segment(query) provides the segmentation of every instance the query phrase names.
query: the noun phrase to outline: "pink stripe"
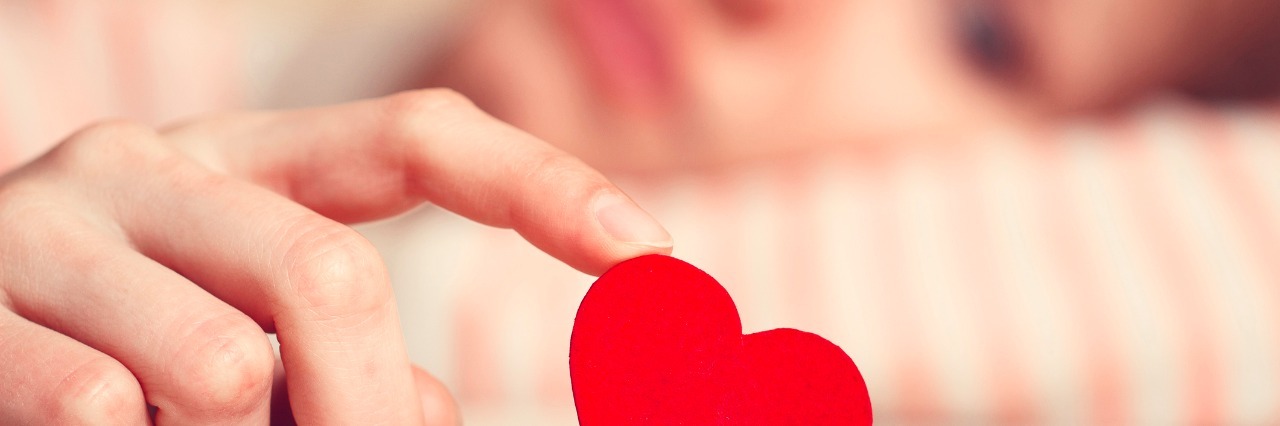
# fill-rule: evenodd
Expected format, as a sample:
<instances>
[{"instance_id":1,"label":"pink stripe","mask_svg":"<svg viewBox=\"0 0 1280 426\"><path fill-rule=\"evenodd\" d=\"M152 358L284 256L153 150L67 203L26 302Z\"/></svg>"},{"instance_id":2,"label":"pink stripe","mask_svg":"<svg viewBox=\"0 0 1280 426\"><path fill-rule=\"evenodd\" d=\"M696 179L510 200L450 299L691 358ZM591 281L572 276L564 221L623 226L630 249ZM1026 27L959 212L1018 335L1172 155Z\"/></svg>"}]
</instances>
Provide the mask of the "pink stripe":
<instances>
[{"instance_id":1,"label":"pink stripe","mask_svg":"<svg viewBox=\"0 0 1280 426\"><path fill-rule=\"evenodd\" d=\"M1119 337L1111 326L1106 309L1096 303L1103 298L1097 287L1101 281L1097 265L1089 259L1087 246L1081 239L1081 230L1090 225L1081 222L1081 214L1076 205L1071 202L1067 166L1071 154L1063 140L1032 135L1027 138L1035 143L1036 164L1044 164L1044 179L1048 184L1041 198L1035 201L1045 206L1046 222L1052 258L1061 261L1052 265L1058 267L1054 275L1064 277L1063 283L1080 283L1063 289L1070 298L1068 302L1078 310L1080 341L1088 348L1086 372L1092 411L1089 424L1126 424L1130 422L1131 385L1124 379L1128 369L1119 349Z\"/></svg>"},{"instance_id":2,"label":"pink stripe","mask_svg":"<svg viewBox=\"0 0 1280 426\"><path fill-rule=\"evenodd\" d=\"M818 236L821 232L814 208L814 183L810 180L811 170L807 162L790 162L783 166L776 187L778 205L784 206L781 221L783 225L778 228L779 254L781 270L779 275L785 282L775 283L783 289L783 305L788 318L794 319L798 323L792 327L819 329L825 324L830 324L831 317L824 309L826 305L818 302L822 276L818 273L820 266L815 251L819 246Z\"/></svg>"},{"instance_id":3,"label":"pink stripe","mask_svg":"<svg viewBox=\"0 0 1280 426\"><path fill-rule=\"evenodd\" d=\"M1116 166L1123 177L1120 181L1126 194L1133 199L1140 218L1136 223L1148 249L1160 260L1153 271L1158 283L1166 283L1168 289L1173 295L1178 315L1168 320L1182 323L1177 329L1186 330L1187 338L1183 349L1187 355L1187 363L1184 367L1188 377L1184 387L1192 392L1185 408L1185 419L1189 424L1211 424L1219 421L1223 410L1221 372L1222 357L1216 347L1212 344L1214 333L1207 321L1213 314L1195 293L1195 271L1189 266L1196 258L1186 251L1187 242L1177 239L1176 226L1166 212L1169 207L1158 198L1159 182L1153 178L1156 156L1149 151L1153 144L1162 142L1143 142L1144 136L1137 131L1138 122L1127 122L1119 129L1122 135L1113 143L1124 164Z\"/></svg>"},{"instance_id":4,"label":"pink stripe","mask_svg":"<svg viewBox=\"0 0 1280 426\"><path fill-rule=\"evenodd\" d=\"M489 267L484 260L493 258L477 254L465 257L476 261L469 267L461 270L464 278L457 285L462 289L455 315L454 352L458 383L456 390L459 399L471 403L501 403L507 396L502 390L506 378L500 376L497 366L501 365L496 340L505 334L493 329L495 322L491 316L496 312L491 299L493 280L486 272ZM475 236L482 240L476 253L493 253L503 248L503 238L494 230L485 229Z\"/></svg>"},{"instance_id":5,"label":"pink stripe","mask_svg":"<svg viewBox=\"0 0 1280 426\"><path fill-rule=\"evenodd\" d=\"M586 293L573 284L572 277L566 273L558 273L568 268L558 264L556 270L547 270L548 276L554 278L531 283L510 282L519 285L539 285L544 287L534 292L535 298L523 302L536 304L539 308L537 320L542 321L546 330L544 341L532 348L538 360L536 364L536 398L539 403L549 407L571 406L573 402L568 368L567 347L572 327L565 327L561 324L570 324L564 320L576 316L577 305L573 301L581 299ZM530 270L539 269L531 266Z\"/></svg>"},{"instance_id":6,"label":"pink stripe","mask_svg":"<svg viewBox=\"0 0 1280 426\"><path fill-rule=\"evenodd\" d=\"M156 98L159 94L155 93L150 82L157 78L153 73L150 60L153 52L149 52L148 31L152 29L149 20L148 9L132 2L122 2L107 8L109 19L104 38L107 44L106 48L112 49L110 66L119 80L115 82L117 89L115 93L122 104L125 114L130 118L143 120L156 116ZM152 7L165 7L161 5L146 4Z\"/></svg>"},{"instance_id":7,"label":"pink stripe","mask_svg":"<svg viewBox=\"0 0 1280 426\"><path fill-rule=\"evenodd\" d=\"M74 13L82 13L70 9L87 7L82 4L68 4L64 1L56 1L38 2L39 11L43 17L43 24L47 31L45 41L49 44L45 47L52 53L48 57L53 61L47 65L48 78L43 81L43 93L49 94L58 108L58 113L61 118L71 122L55 121L59 124L74 127L79 125L79 121L92 119L94 114L85 99L88 84L103 83L97 80L102 76L84 75L83 53L87 47L77 45L72 35L77 32L69 16ZM72 129L56 129L62 131L68 131Z\"/></svg>"},{"instance_id":8,"label":"pink stripe","mask_svg":"<svg viewBox=\"0 0 1280 426\"><path fill-rule=\"evenodd\" d=\"M455 345L457 369L460 379L456 391L460 399L467 402L477 402L490 403L501 400L502 395L500 382L502 378L497 376L494 369L489 367L499 364L494 354L497 354L491 340L494 334L489 332L491 321L485 317L486 307L472 303L462 303L459 307L460 316L455 320L456 334Z\"/></svg>"}]
</instances>

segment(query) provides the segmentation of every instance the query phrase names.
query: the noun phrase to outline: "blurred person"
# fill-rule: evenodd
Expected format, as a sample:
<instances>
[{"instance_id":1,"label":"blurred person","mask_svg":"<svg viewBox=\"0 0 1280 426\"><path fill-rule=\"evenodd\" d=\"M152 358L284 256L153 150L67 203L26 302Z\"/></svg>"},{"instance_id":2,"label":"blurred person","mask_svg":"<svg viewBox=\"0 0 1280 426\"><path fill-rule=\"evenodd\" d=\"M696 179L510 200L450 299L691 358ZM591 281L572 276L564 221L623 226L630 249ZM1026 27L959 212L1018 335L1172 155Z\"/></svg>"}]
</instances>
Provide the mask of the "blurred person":
<instances>
[{"instance_id":1,"label":"blurred person","mask_svg":"<svg viewBox=\"0 0 1280 426\"><path fill-rule=\"evenodd\" d=\"M747 331L792 325L825 335L848 351L865 373L879 420L891 423L1269 423L1280 419L1274 405L1280 348L1280 269L1280 217L1275 117L1266 106L1213 111L1178 100L1142 105L1144 97L1171 91L1200 100L1265 98L1278 88L1277 5L1263 1L884 2L678 1L298 2L138 2L105 4L11 1L0 15L0 131L8 172L0 182L0 259L0 311L1 417L9 422L260 423L288 407L300 423L451 422L459 416L444 386L408 361L426 364L457 392L464 413L481 424L572 420L563 344L589 276L631 256L671 252L673 233L682 243L676 253L719 278L740 303ZM486 225L514 228L528 243L431 209L362 229L387 258L345 225L398 215L425 201ZM283 363L276 364L264 332L278 332ZM208 114L245 107L305 109ZM419 87L448 87L338 104ZM632 196L666 224L670 234L630 200ZM135 122L87 123L109 116L127 116Z\"/></svg>"}]
</instances>

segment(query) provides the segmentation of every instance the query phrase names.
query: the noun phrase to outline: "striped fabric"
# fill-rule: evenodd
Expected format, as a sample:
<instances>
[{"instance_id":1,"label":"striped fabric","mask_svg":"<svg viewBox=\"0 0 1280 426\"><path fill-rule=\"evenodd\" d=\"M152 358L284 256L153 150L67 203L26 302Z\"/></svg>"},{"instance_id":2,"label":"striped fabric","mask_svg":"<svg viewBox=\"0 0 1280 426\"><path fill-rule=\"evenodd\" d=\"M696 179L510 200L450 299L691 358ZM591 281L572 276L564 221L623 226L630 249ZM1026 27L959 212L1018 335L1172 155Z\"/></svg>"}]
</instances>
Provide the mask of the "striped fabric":
<instances>
[{"instance_id":1,"label":"striped fabric","mask_svg":"<svg viewBox=\"0 0 1280 426\"><path fill-rule=\"evenodd\" d=\"M911 138L884 145L704 173L657 177L617 176L618 182L669 227L677 241L676 254L716 276L737 299L747 331L790 326L820 333L845 348L863 368L881 424L1280 424L1280 117L1273 108L1205 109L1164 101L1116 119L1068 122L1048 128L1005 128L969 135ZM411 355L452 385L471 425L574 424L567 365L568 339L575 309L591 280L525 245L510 231L488 229L430 208L397 219L360 228L383 249L397 287ZM235 2L0 0L0 171L27 160L72 130L103 116L126 116L154 124L190 114L255 102L261 94L243 92L270 79L245 80L255 67L225 30L236 20ZM190 37L159 37L180 30Z\"/></svg>"},{"instance_id":2,"label":"striped fabric","mask_svg":"<svg viewBox=\"0 0 1280 426\"><path fill-rule=\"evenodd\" d=\"M1208 110L1162 102L1116 120L1070 122L1049 130L1002 129L968 137L920 138L885 147L788 160L765 166L672 177L619 178L619 182L668 226L676 239L676 254L719 278L738 302L747 332L790 326L820 333L850 352L866 376L879 421L889 424L1280 424L1280 119L1269 109ZM591 281L530 248L509 231L487 229L435 210L362 228L386 253L397 286L412 356L451 383L473 424L572 424L573 416L567 365L568 339L576 306Z\"/></svg>"},{"instance_id":3,"label":"striped fabric","mask_svg":"<svg viewBox=\"0 0 1280 426\"><path fill-rule=\"evenodd\" d=\"M79 1L75 0L0 0L0 170L5 170L40 153L50 145L86 123L106 117L122 117L158 125L177 118L240 104L244 84L238 59L239 47L237 38L228 36L236 9L229 7L227 2L195 2L160 0Z\"/></svg>"}]
</instances>

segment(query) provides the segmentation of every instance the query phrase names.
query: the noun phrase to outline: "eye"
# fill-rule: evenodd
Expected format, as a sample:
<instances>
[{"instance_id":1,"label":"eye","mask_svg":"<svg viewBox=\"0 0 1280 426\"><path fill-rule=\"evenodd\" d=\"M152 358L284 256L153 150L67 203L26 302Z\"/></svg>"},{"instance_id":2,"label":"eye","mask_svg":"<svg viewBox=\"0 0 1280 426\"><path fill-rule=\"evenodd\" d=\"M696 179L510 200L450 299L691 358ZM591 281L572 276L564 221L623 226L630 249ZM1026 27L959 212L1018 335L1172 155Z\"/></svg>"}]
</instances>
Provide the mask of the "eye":
<instances>
[{"instance_id":1,"label":"eye","mask_svg":"<svg viewBox=\"0 0 1280 426\"><path fill-rule=\"evenodd\" d=\"M1022 58L1019 44L1011 20L1001 0L962 0L958 6L958 35L961 48L967 57L971 59L978 68L996 78L1003 79L1011 79L1017 75Z\"/></svg>"}]
</instances>

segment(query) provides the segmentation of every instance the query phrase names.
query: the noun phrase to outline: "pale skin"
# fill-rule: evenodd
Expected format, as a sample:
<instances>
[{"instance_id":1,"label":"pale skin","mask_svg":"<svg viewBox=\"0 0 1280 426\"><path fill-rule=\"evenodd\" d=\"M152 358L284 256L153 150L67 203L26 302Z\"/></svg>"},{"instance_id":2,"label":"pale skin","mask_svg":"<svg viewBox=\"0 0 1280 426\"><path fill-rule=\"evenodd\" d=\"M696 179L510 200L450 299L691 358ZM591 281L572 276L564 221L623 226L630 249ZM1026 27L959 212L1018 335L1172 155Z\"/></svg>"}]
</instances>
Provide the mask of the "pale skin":
<instances>
[{"instance_id":1,"label":"pale skin","mask_svg":"<svg viewBox=\"0 0 1280 426\"><path fill-rule=\"evenodd\" d=\"M344 223L387 217L429 201L484 224L514 229L536 246L584 272L597 274L616 262L642 254L670 252L670 237L648 219L612 184L578 160L475 109L466 99L450 91L428 90L313 110L226 114L158 130L124 122L98 123L72 136L44 156L0 180L0 228L7 237L0 250L6 266L0 273L0 364L27 368L0 368L0 420L22 424L149 424L148 404L155 406L154 424L265 424L271 416L270 396L276 362L264 330L279 335L288 403L297 421L304 424L452 424L457 410L440 384L408 361L387 276L375 249Z\"/></svg>"},{"instance_id":2,"label":"pale skin","mask_svg":"<svg viewBox=\"0 0 1280 426\"><path fill-rule=\"evenodd\" d=\"M347 225L390 216L428 201L485 224L515 229L532 244L581 271L595 274L628 257L671 251L671 238L591 166L610 171L657 171L749 161L918 129L954 129L962 123L1002 120L1026 111L1042 117L1121 104L1153 89L1174 87L1203 92L1228 91L1241 70L1210 67L1234 52L1272 69L1280 69L1272 25L1233 25L1248 17L1267 24L1280 14L1274 0L1172 1L1157 0L885 2L651 0L655 22L681 22L661 32L670 99L602 95L575 52L557 33L564 23L547 18L556 1L495 0L427 85L455 87L535 137L481 112L464 97L448 90L412 91L384 98L310 110L228 113L157 129L120 121L89 125L38 159L0 178L0 367L0 424L264 424L270 420L311 424L451 424L459 421L456 406L441 383L408 362L386 273L376 251ZM1015 78L988 70L990 59L960 53L953 35L953 8L963 4L997 13L1002 32L1016 33ZM916 25L890 26L874 40L854 30L899 21ZM278 333L283 360L276 360L264 331Z\"/></svg>"}]
</instances>

